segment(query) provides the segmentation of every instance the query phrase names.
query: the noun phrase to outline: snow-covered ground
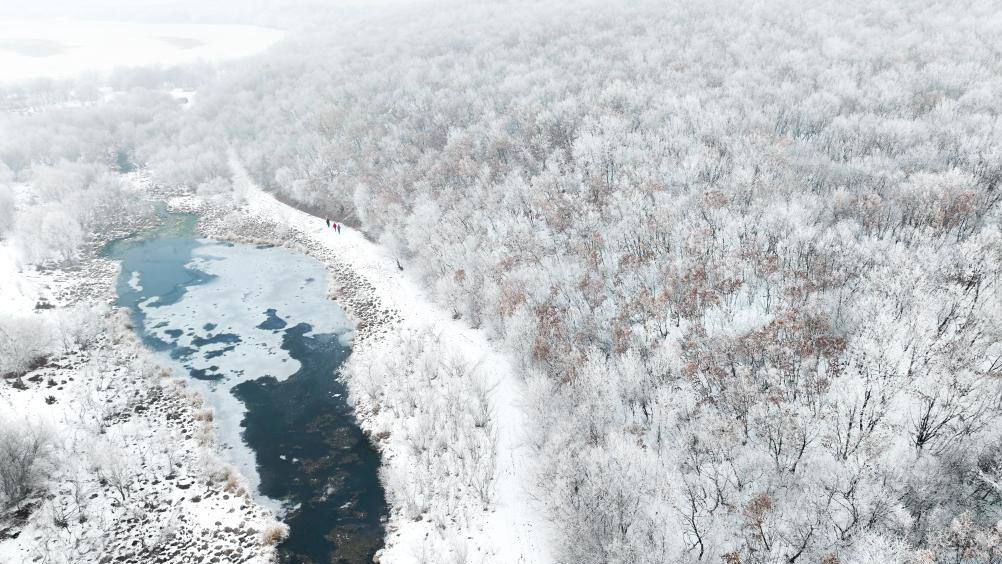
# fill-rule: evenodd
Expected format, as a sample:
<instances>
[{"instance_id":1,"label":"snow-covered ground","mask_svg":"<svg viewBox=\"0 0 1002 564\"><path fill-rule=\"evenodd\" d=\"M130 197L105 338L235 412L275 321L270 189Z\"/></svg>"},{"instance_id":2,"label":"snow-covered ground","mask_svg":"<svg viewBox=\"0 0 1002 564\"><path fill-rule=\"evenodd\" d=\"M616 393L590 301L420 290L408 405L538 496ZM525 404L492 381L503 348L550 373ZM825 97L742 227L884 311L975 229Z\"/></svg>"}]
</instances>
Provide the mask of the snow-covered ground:
<instances>
[{"instance_id":1,"label":"snow-covered ground","mask_svg":"<svg viewBox=\"0 0 1002 564\"><path fill-rule=\"evenodd\" d=\"M37 280L29 277L20 272L17 254L15 247L10 240L0 241L0 316L7 315L24 315L30 313L37 301L39 291Z\"/></svg>"},{"instance_id":2,"label":"snow-covered ground","mask_svg":"<svg viewBox=\"0 0 1002 564\"><path fill-rule=\"evenodd\" d=\"M87 72L106 72L118 67L183 64L198 61L218 61L247 56L263 50L283 37L283 30L243 25L178 24L153 24L80 20L0 20L0 83L11 83L37 78L68 78Z\"/></svg>"},{"instance_id":3,"label":"snow-covered ground","mask_svg":"<svg viewBox=\"0 0 1002 564\"><path fill-rule=\"evenodd\" d=\"M550 562L548 526L532 495L536 482L531 463L533 452L526 438L529 431L523 406L524 387L512 361L487 340L484 334L453 318L446 310L435 305L384 248L367 240L361 233L344 226L339 234L326 227L323 220L285 205L252 184L238 167L234 183L247 202L246 211L299 235L330 251L339 262L370 283L381 307L399 313L399 321L391 332L429 339L428 343L417 343L417 348L432 346L431 340L441 344L443 354L474 369L471 373L484 382L460 382L468 388L485 387L489 392L489 409L497 440L495 456L496 479L489 509L452 525L456 530L439 532L431 519L405 518L398 507L393 510L386 548L380 558L383 563L415 563L445 557L442 544L452 544L454 550L465 551L476 561L504 564L541 564ZM394 415L393 409L359 410L363 426L391 437L379 443L384 457L384 475L405 476L415 481L422 469L414 467L413 445L403 440L412 421ZM353 357L390 358L399 353L400 341L391 337L357 343ZM388 386L404 385L402 374L390 375ZM424 477L439 481L451 479L447 468L444 475ZM432 538L451 539L448 543L436 543Z\"/></svg>"}]
</instances>

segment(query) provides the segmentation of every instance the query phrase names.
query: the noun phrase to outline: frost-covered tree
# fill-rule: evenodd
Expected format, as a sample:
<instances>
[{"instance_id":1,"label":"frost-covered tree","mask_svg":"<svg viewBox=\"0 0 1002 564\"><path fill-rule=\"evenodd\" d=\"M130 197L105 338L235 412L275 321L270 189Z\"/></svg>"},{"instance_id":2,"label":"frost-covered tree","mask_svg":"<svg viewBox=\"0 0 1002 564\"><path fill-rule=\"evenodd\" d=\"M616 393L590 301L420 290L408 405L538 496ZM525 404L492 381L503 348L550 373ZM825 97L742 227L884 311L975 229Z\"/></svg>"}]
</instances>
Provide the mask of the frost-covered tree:
<instances>
[{"instance_id":1,"label":"frost-covered tree","mask_svg":"<svg viewBox=\"0 0 1002 564\"><path fill-rule=\"evenodd\" d=\"M38 424L21 421L5 416L0 422L0 508L6 508L19 504L40 485L52 456L53 441L46 428Z\"/></svg>"}]
</instances>

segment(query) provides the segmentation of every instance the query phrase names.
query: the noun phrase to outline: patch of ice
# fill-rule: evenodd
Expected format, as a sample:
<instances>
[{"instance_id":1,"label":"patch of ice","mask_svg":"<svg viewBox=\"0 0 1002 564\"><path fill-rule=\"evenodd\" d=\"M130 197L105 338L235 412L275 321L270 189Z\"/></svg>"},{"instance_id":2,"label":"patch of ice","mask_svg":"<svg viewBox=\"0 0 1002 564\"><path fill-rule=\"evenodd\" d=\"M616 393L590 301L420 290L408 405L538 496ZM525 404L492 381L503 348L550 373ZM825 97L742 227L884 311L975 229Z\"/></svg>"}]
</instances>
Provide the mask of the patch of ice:
<instances>
[{"instance_id":1,"label":"patch of ice","mask_svg":"<svg viewBox=\"0 0 1002 564\"><path fill-rule=\"evenodd\" d=\"M140 273L135 271L131 273L131 275L128 284L132 289L138 292L142 292L142 287L140 283Z\"/></svg>"}]
</instances>

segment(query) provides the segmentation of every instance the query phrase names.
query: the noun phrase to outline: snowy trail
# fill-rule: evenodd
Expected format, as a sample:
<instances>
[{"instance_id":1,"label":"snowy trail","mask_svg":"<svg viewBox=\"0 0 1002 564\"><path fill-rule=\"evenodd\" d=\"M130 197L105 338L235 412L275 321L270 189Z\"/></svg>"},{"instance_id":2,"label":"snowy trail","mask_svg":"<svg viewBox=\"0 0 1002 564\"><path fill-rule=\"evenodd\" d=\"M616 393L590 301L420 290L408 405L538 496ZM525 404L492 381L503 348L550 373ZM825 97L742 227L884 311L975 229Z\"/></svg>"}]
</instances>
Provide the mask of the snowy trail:
<instances>
[{"instance_id":1,"label":"snowy trail","mask_svg":"<svg viewBox=\"0 0 1002 564\"><path fill-rule=\"evenodd\" d=\"M245 192L250 212L302 232L331 249L358 274L368 279L385 305L400 311L405 326L413 328L432 327L442 339L473 364L478 362L494 387L491 400L498 434L496 508L486 519L482 540L491 554L487 561L508 564L547 564L552 561L548 549L547 523L531 498L529 488L534 480L530 465L531 449L526 441L527 421L523 406L524 386L511 360L492 345L483 333L453 319L448 312L432 303L423 290L396 266L396 259L384 248L368 240L358 231L343 226L339 234L326 227L324 220L282 203L255 185L239 166L235 166L235 184Z\"/></svg>"}]
</instances>

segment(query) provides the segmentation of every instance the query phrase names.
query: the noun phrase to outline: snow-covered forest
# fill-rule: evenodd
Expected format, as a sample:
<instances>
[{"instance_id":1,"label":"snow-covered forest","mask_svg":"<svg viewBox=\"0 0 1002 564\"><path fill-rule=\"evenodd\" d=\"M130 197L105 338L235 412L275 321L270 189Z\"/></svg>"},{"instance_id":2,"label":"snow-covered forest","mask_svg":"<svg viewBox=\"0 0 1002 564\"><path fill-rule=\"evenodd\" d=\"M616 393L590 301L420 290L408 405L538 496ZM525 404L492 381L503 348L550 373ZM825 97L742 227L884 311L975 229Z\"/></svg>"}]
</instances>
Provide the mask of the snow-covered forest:
<instances>
[{"instance_id":1,"label":"snow-covered forest","mask_svg":"<svg viewBox=\"0 0 1002 564\"><path fill-rule=\"evenodd\" d=\"M233 78L190 113L197 120L215 119L258 181L297 201L357 224L400 255L455 314L499 339L519 360L532 393L532 440L540 453L538 493L559 533L557 558L565 562L810 562L999 561L1002 484L999 203L1002 174L1002 59L994 38L1002 29L1002 14L994 2L837 2L805 7L798 3L672 3L473 6L374 20L305 38L276 54L271 70Z\"/></svg>"},{"instance_id":2,"label":"snow-covered forest","mask_svg":"<svg viewBox=\"0 0 1002 564\"><path fill-rule=\"evenodd\" d=\"M5 100L22 108L0 116L0 157L0 235L15 242L30 261L74 259L90 233L145 209L122 186L120 173L140 169L154 182L225 202L241 202L231 162L237 158L257 184L301 208L357 228L384 248L457 320L487 336L514 361L524 391L525 441L533 451L532 479L522 485L545 521L555 563L1002 563L1002 73L1002 11L994 1L881 0L646 2L486 2L406 5L376 12L333 10L260 56L219 69L122 75L113 94L94 91L87 103L66 105L58 85L45 90L55 107L34 112L10 89ZM352 390L367 405L435 399L406 389L450 344L439 340L432 354L400 336L396 356L363 355L349 368ZM441 464L425 458L412 477L434 495L452 466L464 469L458 478L491 489L462 459L484 447L464 436L463 424L488 414L438 398L446 409L407 408L426 417L437 442L460 443ZM441 505L423 508L404 495L407 480L389 472L388 498L411 519L428 515L445 528L456 493L443 487ZM472 371L445 365L443 390L484 389ZM197 91L191 104L149 87L166 80ZM71 226L55 238L46 222Z\"/></svg>"}]
</instances>

